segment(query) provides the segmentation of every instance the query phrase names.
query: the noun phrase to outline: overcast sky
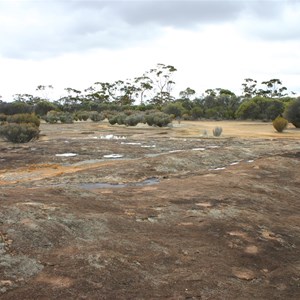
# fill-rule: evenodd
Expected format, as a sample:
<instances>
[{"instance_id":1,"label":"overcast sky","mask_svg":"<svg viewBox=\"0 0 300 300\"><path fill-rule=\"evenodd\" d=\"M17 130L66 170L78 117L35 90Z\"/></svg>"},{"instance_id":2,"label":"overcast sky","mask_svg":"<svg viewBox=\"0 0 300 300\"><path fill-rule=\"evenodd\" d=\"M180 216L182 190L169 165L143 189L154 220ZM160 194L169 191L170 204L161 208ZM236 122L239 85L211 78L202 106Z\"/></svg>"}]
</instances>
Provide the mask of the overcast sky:
<instances>
[{"instance_id":1,"label":"overcast sky","mask_svg":"<svg viewBox=\"0 0 300 300\"><path fill-rule=\"evenodd\" d=\"M300 0L209 0L180 0L167 1L159 0L114 1L88 0L0 0L0 93L5 101L9 101L13 94L22 93L34 94L37 85L54 85L55 97L63 94L63 89L68 87L83 90L96 82L111 82L139 76L159 63L175 66L178 70L175 76L176 87L174 95L188 87L194 88L199 96L208 88L226 88L240 94L242 84L245 78L253 78L259 82L275 78L280 78L289 91L293 91L300 95Z\"/></svg>"}]
</instances>

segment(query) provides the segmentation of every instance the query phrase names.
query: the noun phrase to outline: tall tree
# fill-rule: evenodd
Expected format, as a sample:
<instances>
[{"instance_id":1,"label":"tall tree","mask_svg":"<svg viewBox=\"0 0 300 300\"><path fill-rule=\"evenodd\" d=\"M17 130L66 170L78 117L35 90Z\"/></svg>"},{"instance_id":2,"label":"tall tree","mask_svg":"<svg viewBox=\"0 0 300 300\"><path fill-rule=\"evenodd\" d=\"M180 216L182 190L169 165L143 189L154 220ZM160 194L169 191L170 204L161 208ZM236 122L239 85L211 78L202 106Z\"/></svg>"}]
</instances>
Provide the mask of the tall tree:
<instances>
[{"instance_id":1,"label":"tall tree","mask_svg":"<svg viewBox=\"0 0 300 300\"><path fill-rule=\"evenodd\" d=\"M191 97L195 96L196 93L197 92L189 87L188 86L185 90L181 91L180 91L179 95L181 98L182 99L186 99L191 100Z\"/></svg>"},{"instance_id":2,"label":"tall tree","mask_svg":"<svg viewBox=\"0 0 300 300\"><path fill-rule=\"evenodd\" d=\"M143 76L134 78L134 81L136 85L137 91L136 91L139 96L140 103L141 105L144 104L144 101L147 100L147 92L152 90L153 88L153 84L151 80L148 76L144 75Z\"/></svg>"},{"instance_id":3,"label":"tall tree","mask_svg":"<svg viewBox=\"0 0 300 300\"><path fill-rule=\"evenodd\" d=\"M34 102L34 96L30 94L26 94L27 93L23 94L17 94L13 95L14 101L19 102L23 102L29 104L33 104Z\"/></svg>"},{"instance_id":4,"label":"tall tree","mask_svg":"<svg viewBox=\"0 0 300 300\"><path fill-rule=\"evenodd\" d=\"M174 100L174 97L171 96L171 92L175 83L172 79L173 75L177 70L174 66L162 64L157 64L156 68L150 70L143 75L151 79L151 84L155 93L154 97L152 98L151 102L158 105L162 105L167 102Z\"/></svg>"},{"instance_id":5,"label":"tall tree","mask_svg":"<svg viewBox=\"0 0 300 300\"><path fill-rule=\"evenodd\" d=\"M265 88L258 91L258 95L264 96L266 97L275 98L273 97L279 98L283 97L287 95L288 94L284 92L288 89L284 86L282 86L282 83L280 79L272 79L268 81L263 81L262 84L265 85Z\"/></svg>"},{"instance_id":6,"label":"tall tree","mask_svg":"<svg viewBox=\"0 0 300 300\"><path fill-rule=\"evenodd\" d=\"M257 87L257 81L253 79L249 78L244 79L245 82L242 84L243 88L243 92L242 97L245 98L252 98L256 96L257 92L256 85Z\"/></svg>"},{"instance_id":7,"label":"tall tree","mask_svg":"<svg viewBox=\"0 0 300 300\"><path fill-rule=\"evenodd\" d=\"M86 94L85 97L89 100L96 103L108 103L110 100L110 94L108 91L111 85L108 83L99 82L95 82L92 86L84 90Z\"/></svg>"},{"instance_id":8,"label":"tall tree","mask_svg":"<svg viewBox=\"0 0 300 300\"><path fill-rule=\"evenodd\" d=\"M38 85L36 89L36 91L40 94L36 97L34 98L41 100L45 100L49 101L50 99L50 94L53 89L54 89L52 85Z\"/></svg>"}]
</instances>

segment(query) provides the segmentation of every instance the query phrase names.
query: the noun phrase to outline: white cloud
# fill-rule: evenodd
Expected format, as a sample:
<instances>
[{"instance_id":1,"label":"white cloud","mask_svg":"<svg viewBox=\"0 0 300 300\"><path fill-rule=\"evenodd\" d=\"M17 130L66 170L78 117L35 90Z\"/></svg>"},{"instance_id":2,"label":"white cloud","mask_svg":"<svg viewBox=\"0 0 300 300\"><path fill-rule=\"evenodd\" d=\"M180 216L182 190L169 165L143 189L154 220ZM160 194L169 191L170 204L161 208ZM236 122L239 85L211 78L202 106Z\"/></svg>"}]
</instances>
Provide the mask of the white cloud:
<instances>
[{"instance_id":1,"label":"white cloud","mask_svg":"<svg viewBox=\"0 0 300 300\"><path fill-rule=\"evenodd\" d=\"M251 77L261 81L279 77L288 88L299 92L300 48L300 7L298 1L229 1L225 0L215 1L96 1L13 1L1 0L0 5L0 76L1 88L0 93L5 98L16 93L33 93L37 85L53 84L59 97L64 87L71 87L83 90L97 81L110 81L138 76L158 63L173 64L178 70L175 77L177 92L189 86L200 93L209 88L221 87L231 89L238 93L244 78Z\"/></svg>"},{"instance_id":2,"label":"white cloud","mask_svg":"<svg viewBox=\"0 0 300 300\"><path fill-rule=\"evenodd\" d=\"M142 41L159 36L161 27L166 26L181 29L195 30L201 25L229 22L235 21L245 12L254 16L260 16L264 10L264 19L273 18L280 14L281 3L277 1L260 1L258 6L257 1L232 1L228 0L202 1L97 1L59 1L55 0L49 1L13 1L1 0L0 5L1 12L0 31L1 40L6 42L0 44L0 52L3 56L13 58L44 58L58 55L68 52L78 52L95 48L103 48L112 49L137 45Z\"/></svg>"}]
</instances>

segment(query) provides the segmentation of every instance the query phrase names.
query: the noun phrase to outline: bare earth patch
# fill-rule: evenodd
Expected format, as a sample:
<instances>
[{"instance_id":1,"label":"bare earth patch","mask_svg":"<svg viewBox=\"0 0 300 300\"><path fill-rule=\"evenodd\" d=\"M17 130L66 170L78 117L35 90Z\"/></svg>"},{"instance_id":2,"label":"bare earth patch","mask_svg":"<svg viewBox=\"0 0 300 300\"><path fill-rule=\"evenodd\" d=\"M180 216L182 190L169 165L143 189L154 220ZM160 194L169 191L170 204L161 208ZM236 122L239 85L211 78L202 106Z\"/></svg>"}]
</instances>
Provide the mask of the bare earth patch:
<instances>
[{"instance_id":1,"label":"bare earth patch","mask_svg":"<svg viewBox=\"0 0 300 300\"><path fill-rule=\"evenodd\" d=\"M248 122L183 122L170 128L152 128L142 125L132 128L111 126L107 123L78 122L70 125L41 125L42 135L38 141L20 145L0 141L0 299L300 299L300 202L300 131L291 127L282 134L276 133L270 123ZM212 136L212 129L217 126L223 127L223 135L217 139ZM209 136L203 136L204 130L208 130Z\"/></svg>"}]
</instances>

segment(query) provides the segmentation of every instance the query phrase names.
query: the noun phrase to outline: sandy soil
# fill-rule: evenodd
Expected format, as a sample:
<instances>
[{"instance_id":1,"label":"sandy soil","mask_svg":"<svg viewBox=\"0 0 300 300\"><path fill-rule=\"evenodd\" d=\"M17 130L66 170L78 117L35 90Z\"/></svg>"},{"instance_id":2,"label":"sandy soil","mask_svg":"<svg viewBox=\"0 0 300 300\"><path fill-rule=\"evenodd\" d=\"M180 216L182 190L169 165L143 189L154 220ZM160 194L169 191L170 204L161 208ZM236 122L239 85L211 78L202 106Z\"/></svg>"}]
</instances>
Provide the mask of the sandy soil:
<instances>
[{"instance_id":1,"label":"sandy soil","mask_svg":"<svg viewBox=\"0 0 300 300\"><path fill-rule=\"evenodd\" d=\"M78 122L70 125L41 125L41 138L37 141L22 145L0 142L0 299L300 299L300 201L300 130L291 126L282 134L276 133L270 123L250 122L183 122L170 128L153 128L143 125L136 127L111 126L107 123ZM220 138L212 137L212 129L217 126L224 128Z\"/></svg>"}]
</instances>

